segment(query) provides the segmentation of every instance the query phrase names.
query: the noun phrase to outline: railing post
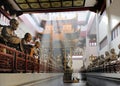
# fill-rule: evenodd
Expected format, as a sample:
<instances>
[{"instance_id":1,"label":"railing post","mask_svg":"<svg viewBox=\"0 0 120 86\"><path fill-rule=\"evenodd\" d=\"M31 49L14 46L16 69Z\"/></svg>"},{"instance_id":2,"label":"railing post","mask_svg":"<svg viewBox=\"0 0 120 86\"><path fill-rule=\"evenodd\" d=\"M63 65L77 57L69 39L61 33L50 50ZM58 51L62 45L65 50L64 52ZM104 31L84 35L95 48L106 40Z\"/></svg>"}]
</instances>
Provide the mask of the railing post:
<instances>
[{"instance_id":1,"label":"railing post","mask_svg":"<svg viewBox=\"0 0 120 86\"><path fill-rule=\"evenodd\" d=\"M26 53L25 58L25 74L27 71L27 57L28 57Z\"/></svg>"},{"instance_id":2,"label":"railing post","mask_svg":"<svg viewBox=\"0 0 120 86\"><path fill-rule=\"evenodd\" d=\"M38 57L38 73L40 73L40 59Z\"/></svg>"},{"instance_id":3,"label":"railing post","mask_svg":"<svg viewBox=\"0 0 120 86\"><path fill-rule=\"evenodd\" d=\"M16 60L17 54L15 50L14 54L13 63L13 70L12 68L14 74L15 73L17 72L17 58Z\"/></svg>"}]
</instances>

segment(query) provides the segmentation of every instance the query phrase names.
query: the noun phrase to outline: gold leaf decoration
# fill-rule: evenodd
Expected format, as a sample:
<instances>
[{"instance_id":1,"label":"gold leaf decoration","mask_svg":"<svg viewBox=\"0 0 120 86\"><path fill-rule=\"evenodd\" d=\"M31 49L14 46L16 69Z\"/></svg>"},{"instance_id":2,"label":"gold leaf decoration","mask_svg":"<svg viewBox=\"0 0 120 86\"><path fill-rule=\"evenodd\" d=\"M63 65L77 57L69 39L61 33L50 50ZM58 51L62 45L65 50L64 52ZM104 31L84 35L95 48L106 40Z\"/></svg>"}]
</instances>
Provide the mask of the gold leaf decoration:
<instances>
[{"instance_id":1,"label":"gold leaf decoration","mask_svg":"<svg viewBox=\"0 0 120 86\"><path fill-rule=\"evenodd\" d=\"M52 7L61 7L61 3L59 2L52 2Z\"/></svg>"},{"instance_id":2,"label":"gold leaf decoration","mask_svg":"<svg viewBox=\"0 0 120 86\"><path fill-rule=\"evenodd\" d=\"M31 8L40 8L40 7L39 3L32 3L30 4Z\"/></svg>"},{"instance_id":3,"label":"gold leaf decoration","mask_svg":"<svg viewBox=\"0 0 120 86\"><path fill-rule=\"evenodd\" d=\"M17 4L18 3L26 3L26 1L24 0L15 0Z\"/></svg>"},{"instance_id":4,"label":"gold leaf decoration","mask_svg":"<svg viewBox=\"0 0 120 86\"><path fill-rule=\"evenodd\" d=\"M41 3L41 7L44 8L50 8L50 3Z\"/></svg>"},{"instance_id":5,"label":"gold leaf decoration","mask_svg":"<svg viewBox=\"0 0 120 86\"><path fill-rule=\"evenodd\" d=\"M37 2L37 0L26 0L29 2Z\"/></svg>"},{"instance_id":6,"label":"gold leaf decoration","mask_svg":"<svg viewBox=\"0 0 120 86\"><path fill-rule=\"evenodd\" d=\"M41 2L48 1L50 0L39 0Z\"/></svg>"},{"instance_id":7,"label":"gold leaf decoration","mask_svg":"<svg viewBox=\"0 0 120 86\"><path fill-rule=\"evenodd\" d=\"M84 2L84 0L76 0L78 1L74 1L73 5L76 6L83 6Z\"/></svg>"},{"instance_id":8,"label":"gold leaf decoration","mask_svg":"<svg viewBox=\"0 0 120 86\"><path fill-rule=\"evenodd\" d=\"M67 7L72 6L72 1L64 1L62 2L63 6L63 7Z\"/></svg>"},{"instance_id":9,"label":"gold leaf decoration","mask_svg":"<svg viewBox=\"0 0 120 86\"><path fill-rule=\"evenodd\" d=\"M23 9L29 9L30 8L28 4L19 4L19 6Z\"/></svg>"}]
</instances>

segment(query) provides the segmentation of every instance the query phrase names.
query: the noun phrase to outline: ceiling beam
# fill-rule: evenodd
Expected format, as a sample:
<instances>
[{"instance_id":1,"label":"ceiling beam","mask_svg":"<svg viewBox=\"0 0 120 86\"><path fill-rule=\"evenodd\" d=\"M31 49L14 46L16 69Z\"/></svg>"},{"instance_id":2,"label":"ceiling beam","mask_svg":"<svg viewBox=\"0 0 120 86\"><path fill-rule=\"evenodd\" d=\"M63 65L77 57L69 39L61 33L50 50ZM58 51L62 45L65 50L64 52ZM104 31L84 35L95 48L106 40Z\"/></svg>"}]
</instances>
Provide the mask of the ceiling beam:
<instances>
[{"instance_id":1,"label":"ceiling beam","mask_svg":"<svg viewBox=\"0 0 120 86\"><path fill-rule=\"evenodd\" d=\"M96 0L97 2L94 7L94 10L95 8L97 13L98 11L101 15L103 13L106 7L106 0Z\"/></svg>"},{"instance_id":2,"label":"ceiling beam","mask_svg":"<svg viewBox=\"0 0 120 86\"><path fill-rule=\"evenodd\" d=\"M79 7L71 8L73 7L69 8L65 8L59 9L61 8L57 9L43 9L29 10L25 10L19 11L17 12L30 13L34 13L32 12L37 13L43 13L56 12L62 12L75 11L82 11L87 10L94 11L96 10L92 7Z\"/></svg>"},{"instance_id":3,"label":"ceiling beam","mask_svg":"<svg viewBox=\"0 0 120 86\"><path fill-rule=\"evenodd\" d=\"M10 15L12 15L16 14L16 16L19 16L23 14L24 13L44 13L55 12L59 12L74 11L81 11L88 10L94 12L101 12L101 15L104 10L105 10L106 6L106 0L95 0L98 2L94 5L96 6L86 7L85 6L79 7L75 7L61 8L56 8L42 9L37 9L31 10L33 9L21 10L15 10L10 3L6 0L2 0L1 4L2 2L6 7L7 5L7 9L9 9L10 13ZM82 5L84 5L86 0L84 0L84 4Z\"/></svg>"}]
</instances>

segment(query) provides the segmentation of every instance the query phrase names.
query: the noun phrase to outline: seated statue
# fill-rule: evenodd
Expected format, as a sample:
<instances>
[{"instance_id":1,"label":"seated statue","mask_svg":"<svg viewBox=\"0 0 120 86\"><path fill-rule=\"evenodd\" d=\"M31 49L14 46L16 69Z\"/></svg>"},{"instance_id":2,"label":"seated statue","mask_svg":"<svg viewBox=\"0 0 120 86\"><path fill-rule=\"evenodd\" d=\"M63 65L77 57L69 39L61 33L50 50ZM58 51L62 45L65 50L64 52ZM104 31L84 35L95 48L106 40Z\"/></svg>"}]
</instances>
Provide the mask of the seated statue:
<instances>
[{"instance_id":1,"label":"seated statue","mask_svg":"<svg viewBox=\"0 0 120 86\"><path fill-rule=\"evenodd\" d=\"M15 44L19 44L20 42L20 38L16 36L18 35L15 34L15 32L17 29L19 24L17 20L15 19L11 19L10 21L10 25L8 26L4 26L1 32L2 37L8 41L10 43Z\"/></svg>"},{"instance_id":2,"label":"seated statue","mask_svg":"<svg viewBox=\"0 0 120 86\"><path fill-rule=\"evenodd\" d=\"M21 44L20 42L21 46L20 44L21 48L21 51L27 54L30 54L31 52L31 50L33 47L30 42L32 39L32 37L30 33L27 33L23 36L25 37L21 39Z\"/></svg>"},{"instance_id":3,"label":"seated statue","mask_svg":"<svg viewBox=\"0 0 120 86\"><path fill-rule=\"evenodd\" d=\"M118 46L119 51L118 56L119 59L120 55L120 43Z\"/></svg>"},{"instance_id":4,"label":"seated statue","mask_svg":"<svg viewBox=\"0 0 120 86\"><path fill-rule=\"evenodd\" d=\"M115 52L115 49L113 47L110 51L111 55L110 56L110 62L112 63L116 61L117 61L117 56Z\"/></svg>"},{"instance_id":5,"label":"seated statue","mask_svg":"<svg viewBox=\"0 0 120 86\"><path fill-rule=\"evenodd\" d=\"M21 40L15 33L15 32L17 29L19 24L17 20L15 19L11 19L10 21L10 25L8 26L4 26L3 24L3 27L1 31L1 38L0 39L3 39L1 40L0 41L2 41L2 43L10 47L12 47L18 50L20 50L20 40Z\"/></svg>"},{"instance_id":6,"label":"seated statue","mask_svg":"<svg viewBox=\"0 0 120 86\"><path fill-rule=\"evenodd\" d=\"M100 57L100 60L99 64L102 65L103 65L105 59L103 53Z\"/></svg>"},{"instance_id":7,"label":"seated statue","mask_svg":"<svg viewBox=\"0 0 120 86\"><path fill-rule=\"evenodd\" d=\"M36 41L35 44L31 50L30 56L34 56L36 59L40 58L40 42Z\"/></svg>"},{"instance_id":8,"label":"seated statue","mask_svg":"<svg viewBox=\"0 0 120 86\"><path fill-rule=\"evenodd\" d=\"M108 51L105 51L105 61L104 62L105 64L109 62L110 60L110 55Z\"/></svg>"}]
</instances>

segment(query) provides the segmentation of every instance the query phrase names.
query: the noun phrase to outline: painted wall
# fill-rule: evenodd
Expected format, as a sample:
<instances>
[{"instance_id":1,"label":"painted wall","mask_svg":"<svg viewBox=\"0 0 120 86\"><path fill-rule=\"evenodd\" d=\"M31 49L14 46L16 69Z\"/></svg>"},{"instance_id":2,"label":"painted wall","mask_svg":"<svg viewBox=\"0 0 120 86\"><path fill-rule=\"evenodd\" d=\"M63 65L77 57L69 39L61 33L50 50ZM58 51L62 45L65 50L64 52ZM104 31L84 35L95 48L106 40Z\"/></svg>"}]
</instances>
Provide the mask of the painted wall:
<instances>
[{"instance_id":1,"label":"painted wall","mask_svg":"<svg viewBox=\"0 0 120 86\"><path fill-rule=\"evenodd\" d=\"M120 21L120 13L119 8L120 10L120 3L119 5L120 1L120 0L114 0L110 7L111 8L108 8L110 15L111 20L110 18L111 27L111 31ZM111 42L111 48L115 48L117 54L118 52L118 44L120 44L120 33L119 36Z\"/></svg>"},{"instance_id":2,"label":"painted wall","mask_svg":"<svg viewBox=\"0 0 120 86\"><path fill-rule=\"evenodd\" d=\"M100 20L101 21L97 20L98 22L98 35L97 33L98 37L98 41L100 45L100 43L107 35L108 40L108 44L103 48L100 50L99 48L98 50L88 46L88 40L90 39L86 39L87 44L86 48L87 47L86 51L84 52L87 52L85 58L86 56L85 62L86 60L86 67L90 62L88 56L90 56L90 54L96 55L94 51L98 51L99 52L99 56L100 55L105 53L105 51L109 51L111 48L115 48L116 53L118 54L119 50L118 49L118 44L120 44L120 33L118 37L116 37L112 42L111 39L111 32L114 27L120 22L120 13L119 11L120 7L119 2L120 4L120 0L113 0L112 4L108 7L106 9L101 17L102 18L99 17L98 18L98 19L100 18ZM99 16L99 13L98 15ZM91 52L92 50L92 53Z\"/></svg>"},{"instance_id":3,"label":"painted wall","mask_svg":"<svg viewBox=\"0 0 120 86\"><path fill-rule=\"evenodd\" d=\"M89 56L93 55L94 56L98 56L98 55L97 47L95 46L89 46L89 38L87 36L86 41L86 47L85 51L86 49L84 59L86 69L87 67L91 62L89 58Z\"/></svg>"},{"instance_id":4,"label":"painted wall","mask_svg":"<svg viewBox=\"0 0 120 86\"><path fill-rule=\"evenodd\" d=\"M108 7L107 8L105 12L106 12L106 15L103 15L103 16L99 24L99 43L102 39L103 41L103 38L107 35L108 36L112 36L110 35L112 34L108 35L109 31L107 30L110 30L110 33L114 27L120 22L120 12L119 11L120 7L119 2L120 4L120 0L113 0L112 4ZM118 52L118 44L120 44L120 36L119 36L112 41L109 39L110 45L105 46L103 49L99 51L101 54L105 52L107 49L108 51L112 48L115 48L117 54ZM108 18L108 21L107 20L106 18ZM108 22L108 24L106 23Z\"/></svg>"},{"instance_id":5,"label":"painted wall","mask_svg":"<svg viewBox=\"0 0 120 86\"><path fill-rule=\"evenodd\" d=\"M99 27L97 28L99 28L98 33L99 31L99 39L98 37L100 43L107 35L108 33L108 29L107 31L108 27L108 18L106 14L106 12L104 12L101 20L99 23Z\"/></svg>"},{"instance_id":6,"label":"painted wall","mask_svg":"<svg viewBox=\"0 0 120 86\"><path fill-rule=\"evenodd\" d=\"M23 38L25 33L29 33L28 32L33 36L37 35L36 34L36 32L42 32L42 29L41 31L40 26L39 28L37 24L36 26L36 24L29 14L24 14L18 17L20 18L18 18L20 25L19 23L19 27L17 31L16 32L17 35L21 38Z\"/></svg>"}]
</instances>

